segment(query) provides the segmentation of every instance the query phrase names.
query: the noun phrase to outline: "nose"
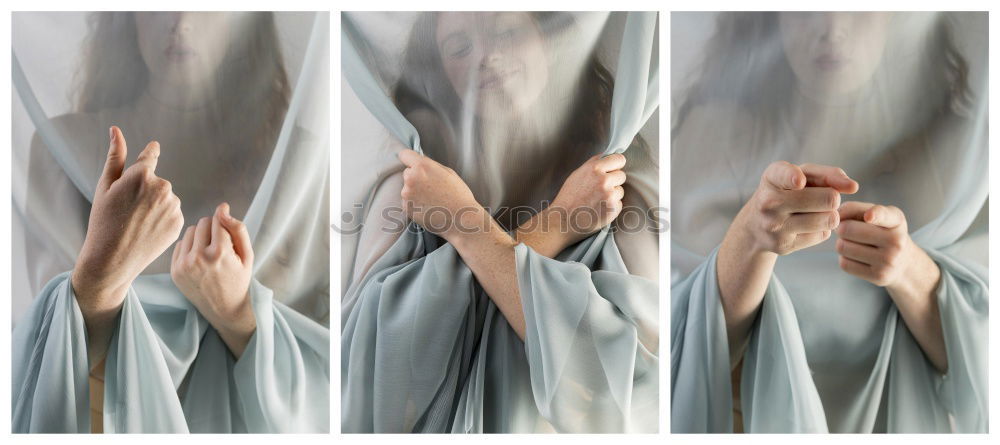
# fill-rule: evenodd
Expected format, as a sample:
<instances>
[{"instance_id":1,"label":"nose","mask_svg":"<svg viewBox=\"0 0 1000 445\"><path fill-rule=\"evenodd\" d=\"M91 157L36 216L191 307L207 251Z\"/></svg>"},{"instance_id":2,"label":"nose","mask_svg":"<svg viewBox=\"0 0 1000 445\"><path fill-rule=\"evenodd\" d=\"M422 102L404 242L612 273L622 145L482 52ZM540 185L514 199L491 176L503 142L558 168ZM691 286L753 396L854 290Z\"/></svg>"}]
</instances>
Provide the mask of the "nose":
<instances>
[{"instance_id":1,"label":"nose","mask_svg":"<svg viewBox=\"0 0 1000 445\"><path fill-rule=\"evenodd\" d=\"M192 27L191 22L191 15L186 12L170 12L168 16L168 22L170 26L170 31L175 34L185 34L190 32Z\"/></svg>"},{"instance_id":2,"label":"nose","mask_svg":"<svg viewBox=\"0 0 1000 445\"><path fill-rule=\"evenodd\" d=\"M852 18L850 13L842 12L832 12L828 13L824 13L818 25L821 33L821 40L828 43L838 43L847 37L849 30Z\"/></svg>"},{"instance_id":3,"label":"nose","mask_svg":"<svg viewBox=\"0 0 1000 445\"><path fill-rule=\"evenodd\" d=\"M491 45L486 47L482 58L480 62L481 68L493 68L497 67L502 59L501 52L497 49L495 45Z\"/></svg>"}]
</instances>

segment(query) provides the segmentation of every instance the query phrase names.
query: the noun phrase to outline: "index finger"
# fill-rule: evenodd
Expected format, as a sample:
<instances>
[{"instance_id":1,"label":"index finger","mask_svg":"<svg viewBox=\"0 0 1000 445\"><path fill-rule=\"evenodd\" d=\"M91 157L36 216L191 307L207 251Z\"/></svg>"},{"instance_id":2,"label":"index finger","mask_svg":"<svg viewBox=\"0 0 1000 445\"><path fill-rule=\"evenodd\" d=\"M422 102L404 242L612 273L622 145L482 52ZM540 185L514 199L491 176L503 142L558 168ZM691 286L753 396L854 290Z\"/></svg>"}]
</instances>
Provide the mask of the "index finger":
<instances>
[{"instance_id":1,"label":"index finger","mask_svg":"<svg viewBox=\"0 0 1000 445\"><path fill-rule=\"evenodd\" d=\"M402 163L408 167L411 167L417 163L423 156L415 151L407 148L398 153L398 157Z\"/></svg>"},{"instance_id":2,"label":"index finger","mask_svg":"<svg viewBox=\"0 0 1000 445\"><path fill-rule=\"evenodd\" d=\"M770 164L766 169L763 176L770 185L780 190L799 190L806 186L806 179L799 167L786 161L777 161Z\"/></svg>"},{"instance_id":3,"label":"index finger","mask_svg":"<svg viewBox=\"0 0 1000 445\"><path fill-rule=\"evenodd\" d=\"M892 206L874 205L864 213L864 221L874 225L889 229L895 228L901 225L905 222L905 217L899 208Z\"/></svg>"},{"instance_id":4,"label":"index finger","mask_svg":"<svg viewBox=\"0 0 1000 445\"><path fill-rule=\"evenodd\" d=\"M606 172L623 169L626 163L626 157L620 153L614 153L598 159L596 162L597 167L603 172Z\"/></svg>"},{"instance_id":5,"label":"index finger","mask_svg":"<svg viewBox=\"0 0 1000 445\"><path fill-rule=\"evenodd\" d=\"M151 141L143 150L139 155L134 165L139 165L141 164L147 166L152 171L154 171L157 165L158 158L160 154L160 144L156 141Z\"/></svg>"},{"instance_id":6,"label":"index finger","mask_svg":"<svg viewBox=\"0 0 1000 445\"><path fill-rule=\"evenodd\" d=\"M866 212L876 204L854 201L849 201L843 203L838 210L840 214L841 220L856 220L863 221Z\"/></svg>"},{"instance_id":7,"label":"index finger","mask_svg":"<svg viewBox=\"0 0 1000 445\"><path fill-rule=\"evenodd\" d=\"M859 186L857 182L849 178L845 172L841 169L836 167L807 163L800 166L801 170L806 176L808 184L812 186L823 187L830 187L835 189L839 192L847 194L857 193Z\"/></svg>"}]
</instances>

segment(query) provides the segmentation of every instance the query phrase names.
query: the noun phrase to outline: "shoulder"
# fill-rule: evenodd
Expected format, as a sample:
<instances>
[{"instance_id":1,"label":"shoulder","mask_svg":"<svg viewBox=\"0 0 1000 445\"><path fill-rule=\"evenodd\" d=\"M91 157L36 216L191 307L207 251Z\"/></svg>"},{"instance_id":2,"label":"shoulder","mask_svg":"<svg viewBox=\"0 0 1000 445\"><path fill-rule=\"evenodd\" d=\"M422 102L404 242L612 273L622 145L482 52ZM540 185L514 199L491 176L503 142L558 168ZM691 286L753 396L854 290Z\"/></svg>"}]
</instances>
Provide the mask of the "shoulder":
<instances>
[{"instance_id":1,"label":"shoulder","mask_svg":"<svg viewBox=\"0 0 1000 445\"><path fill-rule=\"evenodd\" d=\"M102 128L100 120L96 115L89 113L68 113L48 119L45 127L38 128L32 138L31 145L31 161L32 168L46 167L42 164L52 164L55 157L54 152L62 153L71 157L70 162L82 168L85 173L91 173L102 166L101 161L108 145L108 128ZM61 147L50 147L49 144L65 144Z\"/></svg>"}]
</instances>

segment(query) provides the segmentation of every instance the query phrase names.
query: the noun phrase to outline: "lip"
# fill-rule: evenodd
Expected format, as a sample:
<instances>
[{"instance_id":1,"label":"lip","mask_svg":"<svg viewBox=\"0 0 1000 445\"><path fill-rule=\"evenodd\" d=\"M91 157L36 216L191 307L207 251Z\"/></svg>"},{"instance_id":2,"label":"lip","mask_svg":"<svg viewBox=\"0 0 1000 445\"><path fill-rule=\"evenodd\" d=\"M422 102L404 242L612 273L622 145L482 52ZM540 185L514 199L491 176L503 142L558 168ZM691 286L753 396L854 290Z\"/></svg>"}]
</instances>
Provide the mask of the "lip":
<instances>
[{"instance_id":1,"label":"lip","mask_svg":"<svg viewBox=\"0 0 1000 445\"><path fill-rule=\"evenodd\" d=\"M164 51L165 56L170 60L175 61L186 61L192 59L197 56L197 53L190 47L186 45L177 43L170 43Z\"/></svg>"},{"instance_id":2,"label":"lip","mask_svg":"<svg viewBox=\"0 0 1000 445\"><path fill-rule=\"evenodd\" d=\"M814 59L814 63L816 67L823 71L837 71L850 63L850 59L846 57L833 53L824 53Z\"/></svg>"},{"instance_id":3,"label":"lip","mask_svg":"<svg viewBox=\"0 0 1000 445\"><path fill-rule=\"evenodd\" d=\"M519 73L521 69L512 69L500 72L491 72L480 78L479 87L482 90L495 89L501 87L515 75Z\"/></svg>"}]
</instances>

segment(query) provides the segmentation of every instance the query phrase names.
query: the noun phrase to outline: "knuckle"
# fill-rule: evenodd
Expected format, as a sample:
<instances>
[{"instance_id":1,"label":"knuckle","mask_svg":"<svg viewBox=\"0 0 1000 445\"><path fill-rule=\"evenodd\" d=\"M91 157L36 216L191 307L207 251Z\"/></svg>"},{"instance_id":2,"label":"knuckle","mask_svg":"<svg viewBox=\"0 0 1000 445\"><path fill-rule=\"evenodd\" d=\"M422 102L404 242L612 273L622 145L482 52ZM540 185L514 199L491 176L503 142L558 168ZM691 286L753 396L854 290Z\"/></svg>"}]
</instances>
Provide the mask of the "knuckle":
<instances>
[{"instance_id":1,"label":"knuckle","mask_svg":"<svg viewBox=\"0 0 1000 445\"><path fill-rule=\"evenodd\" d=\"M777 236L775 245L776 249L776 253L780 255L786 255L790 253L794 250L794 242L795 236L783 235Z\"/></svg>"},{"instance_id":2,"label":"knuckle","mask_svg":"<svg viewBox=\"0 0 1000 445\"><path fill-rule=\"evenodd\" d=\"M878 266L873 268L875 284L882 286L886 285L890 281L891 275L890 270L883 266Z\"/></svg>"},{"instance_id":3,"label":"knuckle","mask_svg":"<svg viewBox=\"0 0 1000 445\"><path fill-rule=\"evenodd\" d=\"M886 241L885 245L885 249L888 251L898 252L902 250L904 245L904 241L903 237L895 234L891 235Z\"/></svg>"},{"instance_id":4,"label":"knuckle","mask_svg":"<svg viewBox=\"0 0 1000 445\"><path fill-rule=\"evenodd\" d=\"M841 197L839 193L832 189L824 189L824 202L827 208L834 209L838 208L840 205Z\"/></svg>"},{"instance_id":5,"label":"knuckle","mask_svg":"<svg viewBox=\"0 0 1000 445\"><path fill-rule=\"evenodd\" d=\"M771 213L777 209L780 208L783 203L783 201L780 196L773 194L767 194L759 200L758 205L758 210L760 213L767 214Z\"/></svg>"}]
</instances>

